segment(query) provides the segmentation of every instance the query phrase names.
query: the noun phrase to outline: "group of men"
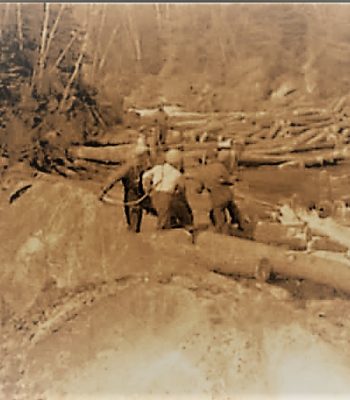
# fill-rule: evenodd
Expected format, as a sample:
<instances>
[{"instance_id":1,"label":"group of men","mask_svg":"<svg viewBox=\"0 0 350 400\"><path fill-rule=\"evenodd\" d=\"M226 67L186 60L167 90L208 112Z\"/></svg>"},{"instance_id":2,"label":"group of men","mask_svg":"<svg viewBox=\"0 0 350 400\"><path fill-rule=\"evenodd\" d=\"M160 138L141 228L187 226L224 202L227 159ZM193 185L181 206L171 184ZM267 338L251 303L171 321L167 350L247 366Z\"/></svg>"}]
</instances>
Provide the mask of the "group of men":
<instances>
[{"instance_id":1,"label":"group of men","mask_svg":"<svg viewBox=\"0 0 350 400\"><path fill-rule=\"evenodd\" d=\"M129 160L114 173L107 186L103 188L100 199L119 181L122 181L124 188L124 210L128 229L136 233L140 232L143 212L157 216L157 229L170 229L180 227L194 230L194 222L193 213L186 194L186 183L190 180L197 183L195 186L198 194L208 191L210 202L209 219L216 232L230 234L233 226L239 230L243 230L241 215L234 201L232 187L234 183L231 177L232 167L232 154L227 151L218 149L208 150L203 158L198 158L198 165L191 171L184 171L183 151L175 149L161 151L154 157L149 146L141 139L137 143Z\"/></svg>"}]
</instances>

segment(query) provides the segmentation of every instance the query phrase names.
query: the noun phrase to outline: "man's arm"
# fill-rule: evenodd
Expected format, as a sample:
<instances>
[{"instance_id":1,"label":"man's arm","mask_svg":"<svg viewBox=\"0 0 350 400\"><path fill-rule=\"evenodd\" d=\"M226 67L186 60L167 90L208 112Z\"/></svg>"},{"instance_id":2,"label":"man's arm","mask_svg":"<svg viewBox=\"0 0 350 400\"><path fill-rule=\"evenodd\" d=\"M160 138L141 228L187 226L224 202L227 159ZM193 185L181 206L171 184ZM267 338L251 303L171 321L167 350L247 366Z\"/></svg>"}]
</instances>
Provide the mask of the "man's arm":
<instances>
[{"instance_id":1,"label":"man's arm","mask_svg":"<svg viewBox=\"0 0 350 400\"><path fill-rule=\"evenodd\" d=\"M193 171L191 172L187 172L183 174L183 177L185 181L189 180L193 182L195 192L199 194L201 194L205 188L204 182L203 181L201 177L201 174L197 171Z\"/></svg>"},{"instance_id":2,"label":"man's arm","mask_svg":"<svg viewBox=\"0 0 350 400\"><path fill-rule=\"evenodd\" d=\"M154 167L149 170L143 173L142 178L142 184L145 190L148 191L149 191L153 183L154 171Z\"/></svg>"},{"instance_id":3,"label":"man's arm","mask_svg":"<svg viewBox=\"0 0 350 400\"><path fill-rule=\"evenodd\" d=\"M128 162L118 168L117 170L110 174L108 181L109 182L102 190L99 199L102 200L104 196L105 195L114 187L116 183L124 177L132 166L132 162Z\"/></svg>"}]
</instances>

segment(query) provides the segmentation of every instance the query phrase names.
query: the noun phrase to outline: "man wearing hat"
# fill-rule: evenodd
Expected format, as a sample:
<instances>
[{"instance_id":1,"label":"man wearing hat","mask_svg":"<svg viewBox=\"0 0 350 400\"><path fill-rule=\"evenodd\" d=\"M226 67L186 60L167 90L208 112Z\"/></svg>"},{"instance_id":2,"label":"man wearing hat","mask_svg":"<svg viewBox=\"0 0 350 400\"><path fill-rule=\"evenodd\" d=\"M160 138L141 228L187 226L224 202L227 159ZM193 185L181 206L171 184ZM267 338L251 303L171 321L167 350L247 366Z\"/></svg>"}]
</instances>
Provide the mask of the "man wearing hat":
<instances>
[{"instance_id":1,"label":"man wearing hat","mask_svg":"<svg viewBox=\"0 0 350 400\"><path fill-rule=\"evenodd\" d=\"M240 213L233 199L233 193L231 189L233 182L228 171L223 162L219 159L220 153L217 155L215 150L208 150L205 159L205 164L200 166L197 171L196 177L200 184L197 190L198 193L202 193L206 189L208 192L210 197L211 207L209 215L211 221L217 232L222 233L230 233L230 227L228 223L226 213L228 212L231 224L237 224L239 230L243 230L242 222Z\"/></svg>"},{"instance_id":2,"label":"man wearing hat","mask_svg":"<svg viewBox=\"0 0 350 400\"><path fill-rule=\"evenodd\" d=\"M158 107L157 111L154 116L154 121L156 129L157 135L157 145L161 147L165 145L167 140L168 122L168 116L164 109L163 103L162 105L161 103Z\"/></svg>"},{"instance_id":3,"label":"man wearing hat","mask_svg":"<svg viewBox=\"0 0 350 400\"><path fill-rule=\"evenodd\" d=\"M150 167L149 152L149 148L139 140L130 157L132 158L111 175L111 181L102 191L100 198L102 200L104 196L118 181L122 181L124 188L124 211L129 231L130 230L139 234L141 227L143 209L151 210L150 206L147 202L148 198L143 190L142 181L142 176L145 170Z\"/></svg>"},{"instance_id":4,"label":"man wearing hat","mask_svg":"<svg viewBox=\"0 0 350 400\"><path fill-rule=\"evenodd\" d=\"M218 151L218 161L219 161L224 164L229 173L232 174L235 168L236 164L236 153L234 147L233 141L231 138L225 139L223 136L219 136L218 139L217 147Z\"/></svg>"},{"instance_id":5,"label":"man wearing hat","mask_svg":"<svg viewBox=\"0 0 350 400\"><path fill-rule=\"evenodd\" d=\"M152 205L156 209L158 217L158 221L157 225L158 229L168 229L174 227L184 227L192 225L193 221L192 211L186 199L184 177L180 170L182 163L182 156L180 151L176 149L171 149L165 153L165 162L155 166L143 174L143 184L145 188L151 190Z\"/></svg>"}]
</instances>

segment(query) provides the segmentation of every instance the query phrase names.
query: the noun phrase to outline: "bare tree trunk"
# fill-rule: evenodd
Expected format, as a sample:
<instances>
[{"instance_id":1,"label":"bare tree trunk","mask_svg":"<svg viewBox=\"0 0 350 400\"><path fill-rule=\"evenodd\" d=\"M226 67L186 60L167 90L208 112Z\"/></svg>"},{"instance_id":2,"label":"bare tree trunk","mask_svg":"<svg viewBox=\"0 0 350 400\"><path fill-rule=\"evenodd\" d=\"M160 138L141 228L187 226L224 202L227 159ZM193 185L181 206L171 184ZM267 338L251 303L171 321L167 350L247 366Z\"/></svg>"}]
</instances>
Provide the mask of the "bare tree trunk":
<instances>
[{"instance_id":1,"label":"bare tree trunk","mask_svg":"<svg viewBox=\"0 0 350 400\"><path fill-rule=\"evenodd\" d=\"M171 4L169 3L165 3L164 6L164 11L165 9L164 16L164 17L167 22L170 18L170 10Z\"/></svg>"},{"instance_id":2,"label":"bare tree trunk","mask_svg":"<svg viewBox=\"0 0 350 400\"><path fill-rule=\"evenodd\" d=\"M140 38L133 20L131 15L131 11L129 7L129 5L127 5L127 11L128 29L134 45L136 57L137 62L142 60L142 52Z\"/></svg>"},{"instance_id":3,"label":"bare tree trunk","mask_svg":"<svg viewBox=\"0 0 350 400\"><path fill-rule=\"evenodd\" d=\"M55 35L61 16L66 6L66 4L61 4L61 6L57 16L51 30L47 40L47 45L46 43L45 51L43 57L44 61L44 65L47 59L49 50L51 45L51 43Z\"/></svg>"},{"instance_id":4,"label":"bare tree trunk","mask_svg":"<svg viewBox=\"0 0 350 400\"><path fill-rule=\"evenodd\" d=\"M4 10L2 14L2 17L0 27L0 38L2 37L2 33L4 28L6 28L8 18L9 14L9 9L10 3L6 3Z\"/></svg>"},{"instance_id":5,"label":"bare tree trunk","mask_svg":"<svg viewBox=\"0 0 350 400\"><path fill-rule=\"evenodd\" d=\"M35 68L33 72L32 83L32 88L34 85L36 80L36 76L37 76L38 84L38 89L40 93L41 88L44 69L44 58L46 42L49 16L49 3L44 3L44 19L41 38L41 45L39 55L39 59L37 73Z\"/></svg>"},{"instance_id":6,"label":"bare tree trunk","mask_svg":"<svg viewBox=\"0 0 350 400\"><path fill-rule=\"evenodd\" d=\"M161 6L159 3L154 3L154 4L156 15L157 22L158 32L161 32L162 26L162 21Z\"/></svg>"},{"instance_id":7,"label":"bare tree trunk","mask_svg":"<svg viewBox=\"0 0 350 400\"><path fill-rule=\"evenodd\" d=\"M93 84L95 79L95 76L98 65L98 59L101 48L101 43L103 27L104 27L106 18L106 4L103 4L102 12L102 16L100 22L97 38L97 42L96 49L94 54L92 66L91 71L90 80L91 84Z\"/></svg>"},{"instance_id":8,"label":"bare tree trunk","mask_svg":"<svg viewBox=\"0 0 350 400\"><path fill-rule=\"evenodd\" d=\"M19 3L17 3L17 29L18 33L19 47L20 51L23 51L23 34L22 21L21 4Z\"/></svg>"},{"instance_id":9,"label":"bare tree trunk","mask_svg":"<svg viewBox=\"0 0 350 400\"><path fill-rule=\"evenodd\" d=\"M98 68L98 72L100 73L104 66L106 61L106 58L109 52L110 48L117 33L120 27L115 27L111 35L107 45L104 53L99 64Z\"/></svg>"},{"instance_id":10,"label":"bare tree trunk","mask_svg":"<svg viewBox=\"0 0 350 400\"><path fill-rule=\"evenodd\" d=\"M76 32L74 32L70 40L67 45L60 54L55 63L51 69L51 71L54 69L58 68L58 67L74 42L77 38L77 36L78 36Z\"/></svg>"},{"instance_id":11,"label":"bare tree trunk","mask_svg":"<svg viewBox=\"0 0 350 400\"><path fill-rule=\"evenodd\" d=\"M220 4L219 7L218 23L218 27L219 43L222 61L225 66L227 61L225 45L223 39L223 34L225 34L226 33L224 21L224 13L223 6L225 5Z\"/></svg>"},{"instance_id":12,"label":"bare tree trunk","mask_svg":"<svg viewBox=\"0 0 350 400\"><path fill-rule=\"evenodd\" d=\"M61 100L59 108L59 111L63 111L67 99L69 95L69 92L74 81L77 76L78 73L82 63L83 58L85 54L87 43L88 35L86 34L83 40L81 50L78 58L75 64L74 69L70 78L64 90L62 99Z\"/></svg>"}]
</instances>

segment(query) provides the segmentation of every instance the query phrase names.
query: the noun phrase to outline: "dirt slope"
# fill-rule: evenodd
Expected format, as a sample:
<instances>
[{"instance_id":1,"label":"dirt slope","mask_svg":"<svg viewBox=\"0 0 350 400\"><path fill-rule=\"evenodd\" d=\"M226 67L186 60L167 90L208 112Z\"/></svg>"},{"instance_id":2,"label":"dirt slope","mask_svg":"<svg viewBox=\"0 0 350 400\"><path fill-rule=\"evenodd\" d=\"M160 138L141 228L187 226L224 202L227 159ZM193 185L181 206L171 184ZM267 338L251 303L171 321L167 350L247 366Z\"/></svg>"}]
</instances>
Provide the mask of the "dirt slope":
<instances>
[{"instance_id":1,"label":"dirt slope","mask_svg":"<svg viewBox=\"0 0 350 400\"><path fill-rule=\"evenodd\" d=\"M252 280L233 280L208 271L205 259L196 257L188 236L182 231L155 234L152 217L145 218L145 232L137 236L127 232L122 221L121 209L104 205L96 200L96 187L92 182L79 183L57 178L44 177L35 181L32 187L11 205L3 204L1 217L2 311L2 328L0 382L0 397L18 399L39 399L134 398L172 398L187 397L224 399L298 396L325 395L333 398L337 394L345 397L349 393L350 359L349 300L334 297L331 291L314 291L314 297L300 295L302 286L291 291Z\"/></svg>"}]
</instances>

